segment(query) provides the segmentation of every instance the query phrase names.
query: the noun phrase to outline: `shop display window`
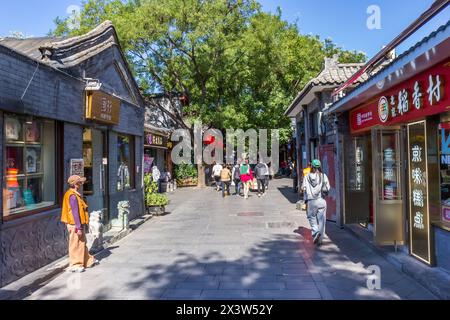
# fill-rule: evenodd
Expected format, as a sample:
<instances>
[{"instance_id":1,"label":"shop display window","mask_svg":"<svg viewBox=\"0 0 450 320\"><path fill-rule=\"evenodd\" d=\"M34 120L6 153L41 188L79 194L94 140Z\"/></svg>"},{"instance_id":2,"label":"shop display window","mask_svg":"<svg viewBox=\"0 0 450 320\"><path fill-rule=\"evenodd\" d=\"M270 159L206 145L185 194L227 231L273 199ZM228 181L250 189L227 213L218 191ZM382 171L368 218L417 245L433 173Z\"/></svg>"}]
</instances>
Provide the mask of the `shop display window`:
<instances>
[{"instance_id":1,"label":"shop display window","mask_svg":"<svg viewBox=\"0 0 450 320\"><path fill-rule=\"evenodd\" d=\"M6 217L54 205L56 202L55 147L56 143L55 134L55 125L54 121L45 120L24 116L5 114L4 119L4 130L5 138L4 155L5 153L3 208L3 215Z\"/></svg>"},{"instance_id":2,"label":"shop display window","mask_svg":"<svg viewBox=\"0 0 450 320\"><path fill-rule=\"evenodd\" d=\"M135 174L134 170L135 166L135 146L134 137L126 135L118 135L118 158L117 187L118 191L121 191L135 188Z\"/></svg>"},{"instance_id":3,"label":"shop display window","mask_svg":"<svg viewBox=\"0 0 450 320\"><path fill-rule=\"evenodd\" d=\"M85 179L86 177L86 181L83 187L83 194L87 196L94 194L93 177L93 150L92 133L92 129L85 128L83 132L83 152L84 174Z\"/></svg>"},{"instance_id":4,"label":"shop display window","mask_svg":"<svg viewBox=\"0 0 450 320\"><path fill-rule=\"evenodd\" d=\"M396 132L382 132L381 139L382 174L382 182L379 187L383 188L379 194L381 198L380 200L401 200L400 179L400 152L399 148L398 135Z\"/></svg>"},{"instance_id":5,"label":"shop display window","mask_svg":"<svg viewBox=\"0 0 450 320\"><path fill-rule=\"evenodd\" d=\"M366 152L367 151L366 144L363 138L355 137L348 146L346 151L348 155L347 162L348 160L347 168L346 173L347 171L347 190L351 191L360 192L364 192L366 187L365 174L367 157Z\"/></svg>"},{"instance_id":6,"label":"shop display window","mask_svg":"<svg viewBox=\"0 0 450 320\"><path fill-rule=\"evenodd\" d=\"M144 172L145 174L149 174L152 173L152 167L155 165L157 165L157 150L153 148L145 148L144 151Z\"/></svg>"},{"instance_id":7,"label":"shop display window","mask_svg":"<svg viewBox=\"0 0 450 320\"><path fill-rule=\"evenodd\" d=\"M450 123L441 123L439 132L440 150L439 159L440 157L440 187L441 209L441 215L442 221L450 224Z\"/></svg>"}]
</instances>

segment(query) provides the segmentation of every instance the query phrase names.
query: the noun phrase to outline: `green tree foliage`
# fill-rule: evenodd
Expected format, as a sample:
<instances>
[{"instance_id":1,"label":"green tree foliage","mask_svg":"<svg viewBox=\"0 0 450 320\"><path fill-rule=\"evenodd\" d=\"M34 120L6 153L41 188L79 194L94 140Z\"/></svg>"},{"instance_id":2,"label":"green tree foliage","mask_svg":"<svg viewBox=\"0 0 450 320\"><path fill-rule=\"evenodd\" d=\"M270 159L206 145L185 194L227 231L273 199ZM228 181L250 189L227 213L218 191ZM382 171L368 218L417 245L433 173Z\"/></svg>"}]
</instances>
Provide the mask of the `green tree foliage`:
<instances>
[{"instance_id":1,"label":"green tree foliage","mask_svg":"<svg viewBox=\"0 0 450 320\"><path fill-rule=\"evenodd\" d=\"M142 88L148 93L164 91L181 93L188 97L190 103L184 110L185 120L200 120L209 127L222 128L255 128L280 129L282 142L288 140L291 134L290 120L284 116L284 111L304 85L322 70L324 57L340 54L341 62L362 62L367 58L361 53L345 51L335 46L331 40L321 41L318 37L301 35L297 27L282 20L280 10L275 14L265 13L255 0L90 0L84 1L79 30L69 30L67 20L56 18L55 36L84 34L108 18L114 23L129 61Z\"/></svg>"}]
</instances>

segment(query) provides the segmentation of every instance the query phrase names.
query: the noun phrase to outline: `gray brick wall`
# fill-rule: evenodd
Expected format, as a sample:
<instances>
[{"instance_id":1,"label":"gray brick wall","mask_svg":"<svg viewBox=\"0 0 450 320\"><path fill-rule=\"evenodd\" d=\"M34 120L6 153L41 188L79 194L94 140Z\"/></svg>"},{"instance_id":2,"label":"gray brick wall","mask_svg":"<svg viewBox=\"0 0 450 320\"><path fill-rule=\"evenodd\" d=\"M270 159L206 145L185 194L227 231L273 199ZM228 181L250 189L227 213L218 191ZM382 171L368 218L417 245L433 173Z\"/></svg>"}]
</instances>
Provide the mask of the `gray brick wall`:
<instances>
[{"instance_id":1,"label":"gray brick wall","mask_svg":"<svg viewBox=\"0 0 450 320\"><path fill-rule=\"evenodd\" d=\"M64 181L70 175L70 158L82 158L82 137L83 127L94 124L84 121L84 82L74 77L74 71L70 76L41 63L36 70L37 63L0 45L0 111L27 114L64 122ZM67 254L67 238L65 228L59 221L60 209L50 211L0 224L0 287L5 285ZM143 213L143 196L141 187L143 146L142 141L144 122L144 109L128 102L129 98L126 94L125 87L119 87L117 92L126 96L121 105L120 122L117 126L110 126L110 148L109 163L112 218L117 215L117 201L129 200L132 205L132 218ZM117 192L117 132L136 136L136 164L141 166L136 178L136 191ZM114 75L111 68L112 62L107 60L118 56L116 48L104 53L98 60L95 56L88 63L97 69L91 69L94 78L96 72L106 68L105 79ZM119 73L116 78L107 83L112 86L120 86ZM3 149L1 136L0 141L0 170L2 170ZM81 66L77 71L81 73L86 66ZM1 115L0 117L0 128L3 127ZM106 126L94 125L105 130ZM26 94L21 98L29 83Z\"/></svg>"}]
</instances>

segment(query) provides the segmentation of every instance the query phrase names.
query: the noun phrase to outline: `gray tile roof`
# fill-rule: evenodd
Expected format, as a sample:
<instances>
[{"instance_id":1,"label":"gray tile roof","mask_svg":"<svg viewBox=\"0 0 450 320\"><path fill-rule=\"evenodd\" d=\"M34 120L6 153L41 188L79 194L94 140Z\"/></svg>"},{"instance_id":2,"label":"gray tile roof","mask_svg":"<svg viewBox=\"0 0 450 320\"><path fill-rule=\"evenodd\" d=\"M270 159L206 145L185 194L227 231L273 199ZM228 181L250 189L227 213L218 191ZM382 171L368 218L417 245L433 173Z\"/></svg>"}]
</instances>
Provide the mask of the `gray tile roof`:
<instances>
[{"instance_id":1,"label":"gray tile roof","mask_svg":"<svg viewBox=\"0 0 450 320\"><path fill-rule=\"evenodd\" d=\"M45 37L21 39L11 38L0 38L0 44L24 55L57 68L70 68L108 48L115 45L120 47L115 29L111 21L106 21L84 35L71 37Z\"/></svg>"},{"instance_id":2,"label":"gray tile roof","mask_svg":"<svg viewBox=\"0 0 450 320\"><path fill-rule=\"evenodd\" d=\"M39 49L41 47L47 43L54 41L59 41L64 40L64 38L52 37L27 38L25 39L11 38L7 37L5 38L0 38L0 44L8 48L23 54L35 60L41 60L42 55Z\"/></svg>"},{"instance_id":3,"label":"gray tile roof","mask_svg":"<svg viewBox=\"0 0 450 320\"><path fill-rule=\"evenodd\" d=\"M334 85L338 86L344 83L362 67L365 63L345 63L343 64L338 64L330 66L324 69L317 77L312 79L311 83L315 85ZM362 83L368 79L368 75L366 74L357 79L357 83Z\"/></svg>"},{"instance_id":4,"label":"gray tile roof","mask_svg":"<svg viewBox=\"0 0 450 320\"><path fill-rule=\"evenodd\" d=\"M325 64L324 69L320 72L318 76L310 80L300 92L286 111L285 116L292 112L297 104L304 98L313 87L318 86L330 86L337 87L344 83L354 75L360 68L364 66L364 63L338 63L338 57L336 56L332 58L325 58ZM363 74L360 78L357 79L356 85L360 84L367 80L369 76L367 74Z\"/></svg>"}]
</instances>

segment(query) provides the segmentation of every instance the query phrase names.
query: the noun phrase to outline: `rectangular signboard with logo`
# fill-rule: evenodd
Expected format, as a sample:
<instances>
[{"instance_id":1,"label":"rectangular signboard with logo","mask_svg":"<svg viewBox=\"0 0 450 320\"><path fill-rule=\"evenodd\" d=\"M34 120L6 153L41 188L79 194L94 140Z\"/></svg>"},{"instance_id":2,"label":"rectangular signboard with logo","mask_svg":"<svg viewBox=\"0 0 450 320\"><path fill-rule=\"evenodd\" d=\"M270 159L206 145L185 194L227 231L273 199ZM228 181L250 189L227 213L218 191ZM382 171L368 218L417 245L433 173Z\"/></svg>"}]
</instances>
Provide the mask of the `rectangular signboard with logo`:
<instances>
[{"instance_id":1,"label":"rectangular signboard with logo","mask_svg":"<svg viewBox=\"0 0 450 320\"><path fill-rule=\"evenodd\" d=\"M120 100L112 96L107 94L100 91L86 91L86 119L94 120L102 123L116 125L119 123L120 109Z\"/></svg>"},{"instance_id":2,"label":"rectangular signboard with logo","mask_svg":"<svg viewBox=\"0 0 450 320\"><path fill-rule=\"evenodd\" d=\"M146 133L145 136L145 146L158 147L164 148L168 148L169 147L169 143L168 138L163 136L151 133Z\"/></svg>"},{"instance_id":3,"label":"rectangular signboard with logo","mask_svg":"<svg viewBox=\"0 0 450 320\"><path fill-rule=\"evenodd\" d=\"M450 60L448 59L400 84L369 101L360 107L350 111L350 129L352 134L366 131L376 125L387 126L399 123L405 123L422 119L427 116L444 112L450 109L450 69Z\"/></svg>"},{"instance_id":4,"label":"rectangular signboard with logo","mask_svg":"<svg viewBox=\"0 0 450 320\"><path fill-rule=\"evenodd\" d=\"M408 124L408 156L409 164L408 169L410 202L409 206L410 210L410 246L411 254L427 264L432 264L431 251L431 228L429 212L428 172L426 121L419 122Z\"/></svg>"}]
</instances>

